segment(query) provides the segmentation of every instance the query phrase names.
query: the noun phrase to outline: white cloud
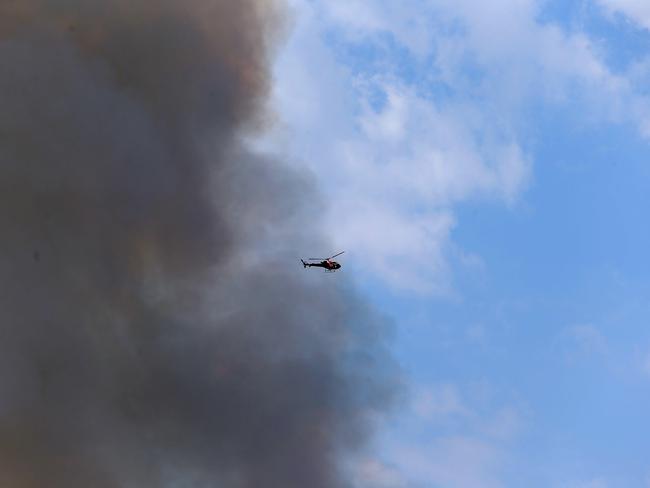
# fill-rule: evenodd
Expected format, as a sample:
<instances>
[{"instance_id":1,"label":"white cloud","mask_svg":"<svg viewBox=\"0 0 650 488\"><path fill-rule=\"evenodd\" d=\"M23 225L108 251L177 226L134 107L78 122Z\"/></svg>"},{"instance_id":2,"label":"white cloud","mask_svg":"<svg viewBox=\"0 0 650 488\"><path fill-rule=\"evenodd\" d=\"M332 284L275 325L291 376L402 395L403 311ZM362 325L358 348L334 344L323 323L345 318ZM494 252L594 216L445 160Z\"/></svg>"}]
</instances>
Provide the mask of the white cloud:
<instances>
[{"instance_id":1,"label":"white cloud","mask_svg":"<svg viewBox=\"0 0 650 488\"><path fill-rule=\"evenodd\" d=\"M365 459L356 466L353 473L353 486L360 488L405 488L408 486L407 481L402 474L396 469L376 459Z\"/></svg>"},{"instance_id":2,"label":"white cloud","mask_svg":"<svg viewBox=\"0 0 650 488\"><path fill-rule=\"evenodd\" d=\"M365 472L365 479L377 481L357 485L371 488L426 487L439 486L447 488L495 488L506 486L510 468L515 464L518 438L527 425L520 404L504 400L504 392L487 384L462 386L452 383L417 385L410 407L400 413L399 421L390 428L385 430L386 437L382 443L381 453L371 460L364 461L356 471Z\"/></svg>"},{"instance_id":3,"label":"white cloud","mask_svg":"<svg viewBox=\"0 0 650 488\"><path fill-rule=\"evenodd\" d=\"M601 58L599 46L582 33L566 33L557 25L539 23L536 19L542 2L535 0L502 0L480 3L468 0L434 2L452 22L459 22L463 33L444 37L438 43L436 62L447 83L470 91L477 96L486 98L500 115L510 123L517 125L521 106L532 100L550 103L581 102L582 117L610 121L627 120L635 122L642 129L648 119L648 112L635 109L641 101L645 107L648 103L634 92L628 79L611 71ZM472 76L468 77L467 64L481 73L479 82Z\"/></svg>"},{"instance_id":4,"label":"white cloud","mask_svg":"<svg viewBox=\"0 0 650 488\"><path fill-rule=\"evenodd\" d=\"M506 463L506 457L500 448L475 438L462 436L440 438L426 446L403 446L393 451L394 460L398 464L403 473L408 473L408 478L414 486L439 486L447 488L498 488L504 486L502 479L504 467Z\"/></svg>"},{"instance_id":5,"label":"white cloud","mask_svg":"<svg viewBox=\"0 0 650 488\"><path fill-rule=\"evenodd\" d=\"M474 415L471 411L463 402L457 387L453 385L447 384L435 388L429 387L421 390L415 399L413 407L415 412L421 419L426 420L445 418L452 416L468 417Z\"/></svg>"},{"instance_id":6,"label":"white cloud","mask_svg":"<svg viewBox=\"0 0 650 488\"><path fill-rule=\"evenodd\" d=\"M313 168L331 204L329 215L322 218L337 248L345 249L354 261L364 260L364 271L392 286L422 292L453 293L451 264L456 205L477 199L492 200L514 206L530 180L533 157L526 148L524 106L534 100L556 103L583 101L584 117L594 120L632 120L650 134L647 100L636 95L628 79L612 73L599 57L595 47L585 35L564 33L559 27L536 21L540 2L533 0L497 0L483 3L470 0L409 0L404 2L334 1L292 0L296 27L275 68L274 104L283 123L265 143ZM350 50L360 46L374 54L352 56L357 62L350 62Z\"/></svg>"},{"instance_id":7,"label":"white cloud","mask_svg":"<svg viewBox=\"0 0 650 488\"><path fill-rule=\"evenodd\" d=\"M463 389L452 383L421 386L416 390L411 406L412 412L417 422L437 428L450 429L455 432L494 441L507 443L517 438L525 426L525 415L521 405L514 403L504 403L502 397L503 393L496 390L488 384L473 385Z\"/></svg>"},{"instance_id":8,"label":"white cloud","mask_svg":"<svg viewBox=\"0 0 650 488\"><path fill-rule=\"evenodd\" d=\"M424 59L431 51L433 39L431 27L430 4L427 0L403 0L399 2L370 2L366 0L330 0L318 4L320 15L326 18L344 32L349 38L357 40L372 38L376 42L381 42L380 37L387 34L391 36L395 42L405 47L420 60Z\"/></svg>"},{"instance_id":9,"label":"white cloud","mask_svg":"<svg viewBox=\"0 0 650 488\"><path fill-rule=\"evenodd\" d=\"M347 143L346 175L358 179L363 185L364 192L392 196L391 201L408 205L418 201L430 208L445 208L474 196L489 195L512 202L527 179L529 163L523 152L514 141L490 129L490 120L474 107L456 104L452 107L440 108L432 101L419 96L411 89L394 82L375 82L374 86L387 95L386 104L380 109L373 109L365 102L358 118L361 129L355 140Z\"/></svg>"},{"instance_id":10,"label":"white cloud","mask_svg":"<svg viewBox=\"0 0 650 488\"><path fill-rule=\"evenodd\" d=\"M645 29L650 29L650 3L645 0L598 0L596 1L611 13L617 12L624 15Z\"/></svg>"}]
</instances>

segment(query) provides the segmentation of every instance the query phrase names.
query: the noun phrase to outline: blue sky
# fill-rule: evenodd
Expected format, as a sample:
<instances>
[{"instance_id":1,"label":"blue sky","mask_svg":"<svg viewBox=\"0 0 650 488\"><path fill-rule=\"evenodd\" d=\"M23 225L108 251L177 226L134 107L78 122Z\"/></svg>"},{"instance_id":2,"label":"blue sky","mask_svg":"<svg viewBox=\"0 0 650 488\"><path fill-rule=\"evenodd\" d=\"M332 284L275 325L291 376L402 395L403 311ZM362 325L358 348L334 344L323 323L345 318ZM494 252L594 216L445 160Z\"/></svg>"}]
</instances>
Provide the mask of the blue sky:
<instances>
[{"instance_id":1,"label":"blue sky","mask_svg":"<svg viewBox=\"0 0 650 488\"><path fill-rule=\"evenodd\" d=\"M573 488L650 487L650 341L649 188L650 178L650 4L645 0L493 0L406 0L401 2L348 0L291 0L288 38L278 53L272 102L278 122L263 145L314 171L328 202L329 213L323 217L335 250L346 249L345 272L395 325L394 350L404 372L409 391L393 417L382 420L376 446L352 466L359 488L439 487L443 488L542 487Z\"/></svg>"}]
</instances>

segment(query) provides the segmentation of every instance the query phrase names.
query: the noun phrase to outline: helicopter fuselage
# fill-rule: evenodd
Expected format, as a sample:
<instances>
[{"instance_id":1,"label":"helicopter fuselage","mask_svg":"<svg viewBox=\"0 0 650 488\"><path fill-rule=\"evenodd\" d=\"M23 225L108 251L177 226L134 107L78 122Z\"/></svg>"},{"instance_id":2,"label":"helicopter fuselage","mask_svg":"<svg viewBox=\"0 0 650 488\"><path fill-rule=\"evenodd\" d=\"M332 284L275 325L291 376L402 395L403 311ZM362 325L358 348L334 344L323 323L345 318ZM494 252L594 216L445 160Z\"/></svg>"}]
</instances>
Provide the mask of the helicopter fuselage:
<instances>
[{"instance_id":1,"label":"helicopter fuselage","mask_svg":"<svg viewBox=\"0 0 650 488\"><path fill-rule=\"evenodd\" d=\"M341 266L338 262L325 260L318 263L307 263L303 261L304 268L305 267L320 267L325 269L329 271L333 271L337 270L341 268Z\"/></svg>"}]
</instances>

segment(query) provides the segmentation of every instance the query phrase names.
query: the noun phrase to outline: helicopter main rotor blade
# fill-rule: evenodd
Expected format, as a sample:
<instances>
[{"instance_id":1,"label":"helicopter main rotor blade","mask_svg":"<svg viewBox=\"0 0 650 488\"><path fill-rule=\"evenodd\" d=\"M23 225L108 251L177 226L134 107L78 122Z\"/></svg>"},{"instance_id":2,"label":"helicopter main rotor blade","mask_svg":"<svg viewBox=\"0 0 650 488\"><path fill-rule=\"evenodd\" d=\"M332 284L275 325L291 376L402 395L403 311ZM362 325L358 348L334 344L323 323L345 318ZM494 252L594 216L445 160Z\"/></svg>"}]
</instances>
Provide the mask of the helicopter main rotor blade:
<instances>
[{"instance_id":1,"label":"helicopter main rotor blade","mask_svg":"<svg viewBox=\"0 0 650 488\"><path fill-rule=\"evenodd\" d=\"M343 251L339 253L327 258L310 258L307 260L320 261L325 261L331 259L340 255L344 253L346 251Z\"/></svg>"}]
</instances>

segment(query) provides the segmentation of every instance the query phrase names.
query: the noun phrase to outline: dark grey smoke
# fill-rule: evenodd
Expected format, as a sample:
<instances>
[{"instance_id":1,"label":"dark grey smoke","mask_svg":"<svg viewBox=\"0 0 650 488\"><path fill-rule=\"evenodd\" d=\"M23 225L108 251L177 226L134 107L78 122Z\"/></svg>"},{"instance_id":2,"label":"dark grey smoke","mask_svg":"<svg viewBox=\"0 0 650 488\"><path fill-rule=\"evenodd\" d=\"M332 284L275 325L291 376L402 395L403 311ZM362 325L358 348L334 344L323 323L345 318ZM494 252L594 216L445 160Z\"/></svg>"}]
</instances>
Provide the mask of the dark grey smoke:
<instances>
[{"instance_id":1,"label":"dark grey smoke","mask_svg":"<svg viewBox=\"0 0 650 488\"><path fill-rule=\"evenodd\" d=\"M269 83L267 68L269 50L277 39L282 11L275 3L248 0L2 0L0 12L0 486L12 488L214 487L237 488L331 488L348 486L344 468L349 456L364 444L371 416L389 399L388 366L382 348L383 325L341 280L345 277L307 274L297 262L300 252L333 252L313 227L322 209L308 177L291 171L278 162L249 153L239 142L243 133L264 124L262 105Z\"/></svg>"}]
</instances>

